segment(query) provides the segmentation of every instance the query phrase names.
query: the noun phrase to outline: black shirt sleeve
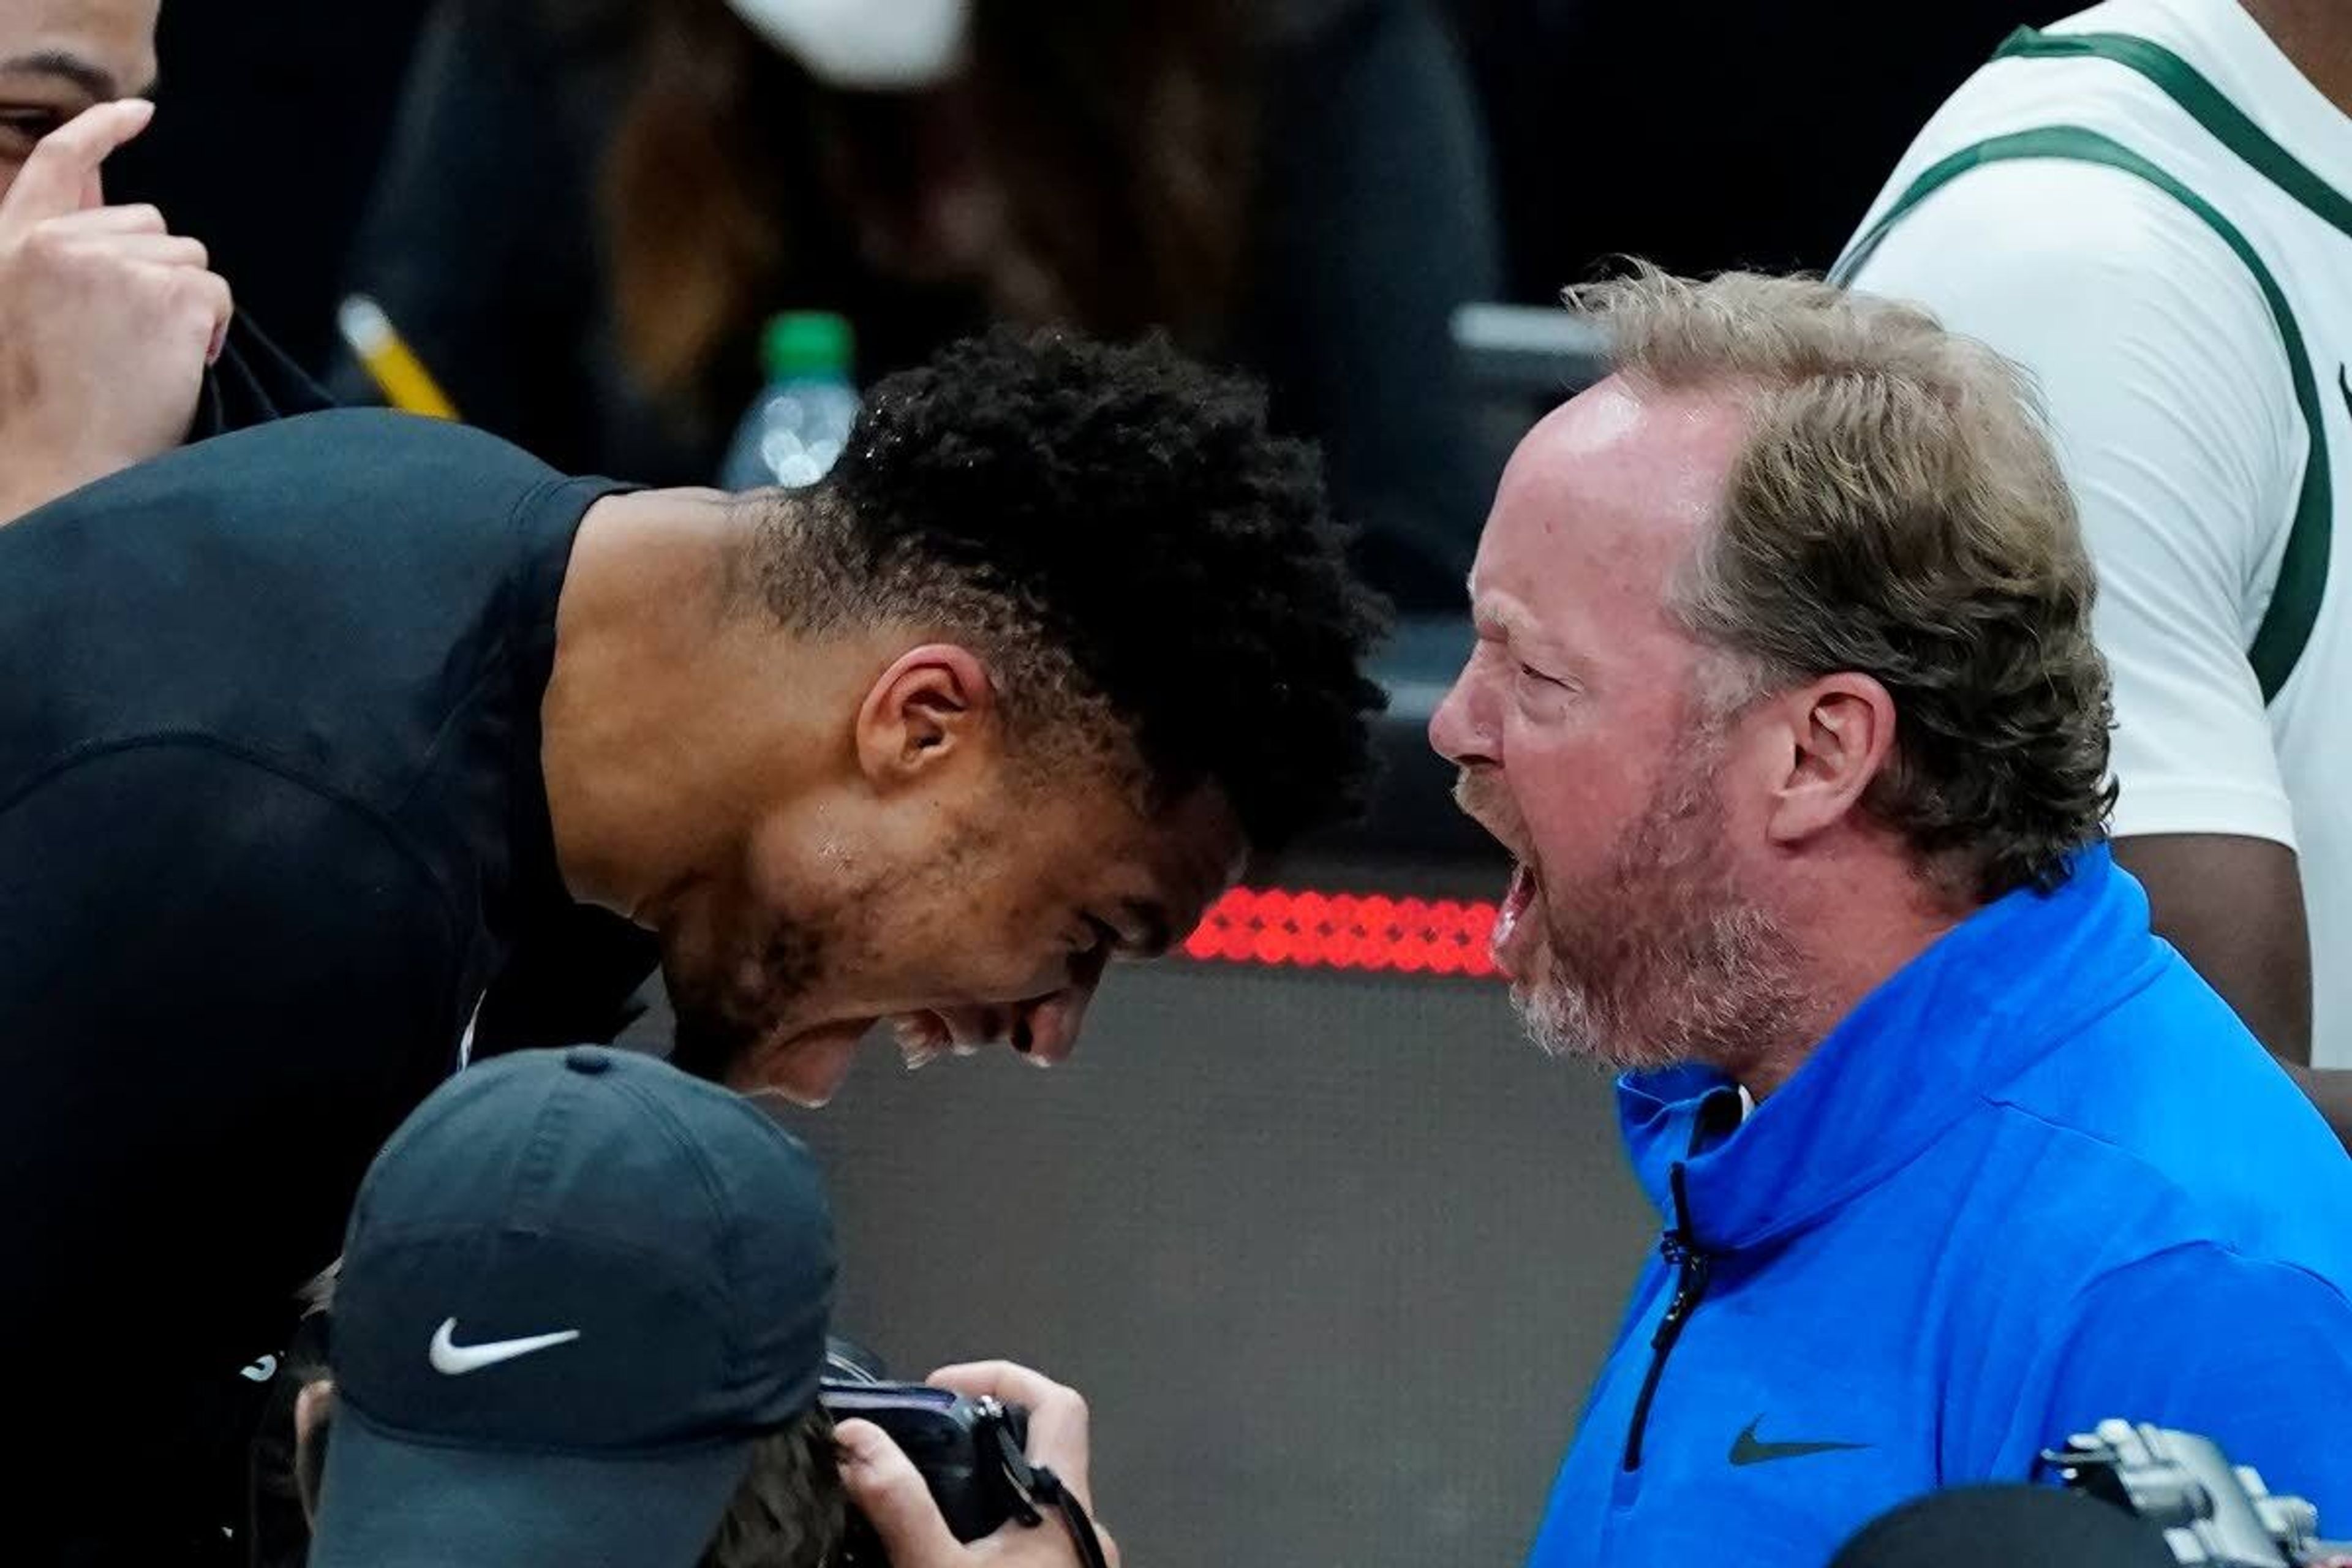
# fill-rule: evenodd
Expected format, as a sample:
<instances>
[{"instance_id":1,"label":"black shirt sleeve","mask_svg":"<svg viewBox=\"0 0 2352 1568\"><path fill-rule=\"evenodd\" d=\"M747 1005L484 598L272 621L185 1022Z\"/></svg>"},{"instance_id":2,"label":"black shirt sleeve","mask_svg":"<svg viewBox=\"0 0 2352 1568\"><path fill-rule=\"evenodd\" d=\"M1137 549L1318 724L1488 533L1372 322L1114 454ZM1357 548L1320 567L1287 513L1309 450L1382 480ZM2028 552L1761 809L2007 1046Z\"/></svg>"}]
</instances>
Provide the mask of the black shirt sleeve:
<instances>
[{"instance_id":1,"label":"black shirt sleeve","mask_svg":"<svg viewBox=\"0 0 2352 1568\"><path fill-rule=\"evenodd\" d=\"M242 313L233 317L218 360L207 371L187 439L195 441L279 419L334 407L333 400Z\"/></svg>"}]
</instances>

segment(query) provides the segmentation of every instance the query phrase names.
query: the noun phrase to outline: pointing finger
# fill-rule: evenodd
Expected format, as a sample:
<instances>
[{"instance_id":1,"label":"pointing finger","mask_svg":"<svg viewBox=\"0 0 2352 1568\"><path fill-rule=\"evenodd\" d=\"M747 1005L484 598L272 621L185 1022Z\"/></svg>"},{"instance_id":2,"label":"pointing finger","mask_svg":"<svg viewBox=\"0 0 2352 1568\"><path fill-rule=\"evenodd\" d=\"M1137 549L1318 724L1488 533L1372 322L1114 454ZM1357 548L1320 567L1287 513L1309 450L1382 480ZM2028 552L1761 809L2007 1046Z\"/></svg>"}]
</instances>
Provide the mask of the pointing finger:
<instances>
[{"instance_id":1,"label":"pointing finger","mask_svg":"<svg viewBox=\"0 0 2352 1568\"><path fill-rule=\"evenodd\" d=\"M42 139L34 148L5 198L0 198L0 230L16 229L42 220L80 211L93 191L98 172L109 154L143 131L152 119L154 105L145 100L121 100L94 106Z\"/></svg>"}]
</instances>

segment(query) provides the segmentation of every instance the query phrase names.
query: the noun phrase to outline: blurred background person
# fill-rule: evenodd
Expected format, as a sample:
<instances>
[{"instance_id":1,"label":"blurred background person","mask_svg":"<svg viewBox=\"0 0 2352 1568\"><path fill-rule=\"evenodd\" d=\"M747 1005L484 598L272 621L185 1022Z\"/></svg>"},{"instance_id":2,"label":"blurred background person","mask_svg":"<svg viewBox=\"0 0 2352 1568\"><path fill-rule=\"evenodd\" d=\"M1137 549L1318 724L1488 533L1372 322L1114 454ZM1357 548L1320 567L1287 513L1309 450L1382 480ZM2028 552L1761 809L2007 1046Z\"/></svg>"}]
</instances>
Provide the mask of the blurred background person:
<instances>
[{"instance_id":1,"label":"blurred background person","mask_svg":"<svg viewBox=\"0 0 2352 1568\"><path fill-rule=\"evenodd\" d=\"M1493 152L1511 300L1550 306L1563 285L1587 279L1605 258L1633 253L1678 273L1702 275L1738 266L1770 272L1826 268L1852 231L1853 221L1932 104L1955 89L2018 24L2045 22L2059 7L2047 0L1939 0L1891 14L1880 0L1779 0L1774 4L1642 5L1630 0L1446 0L1473 69ZM1607 155L1570 155L1594 143L1605 135Z\"/></svg>"},{"instance_id":2,"label":"blurred background person","mask_svg":"<svg viewBox=\"0 0 2352 1568\"><path fill-rule=\"evenodd\" d=\"M881 376L983 322L1065 323L1118 339L1161 326L1192 350L1247 363L1271 381L1277 423L1323 439L1341 512L1369 531L1362 556L1380 585L1410 603L1453 605L1499 455L1481 454L1448 345L1450 310L1498 289L1497 245L1475 112L1447 35L1420 0L1333 0L1267 7L1224 0L1139 0L1114 6L1045 6L1012 0L851 6L801 0L445 0L427 25L380 194L352 264L356 288L379 300L466 416L560 465L658 482L708 482L761 383L760 334L777 311L816 308L850 320L863 376Z\"/></svg>"},{"instance_id":3,"label":"blurred background person","mask_svg":"<svg viewBox=\"0 0 2352 1568\"><path fill-rule=\"evenodd\" d=\"M1928 122L1874 205L1840 273L1862 289L1916 300L2030 368L2042 390L2100 576L2096 629L2116 685L2116 856L2147 888L2157 924L2315 1094L2341 1137L2352 1134L2352 721L2344 701L2352 669L2347 551L2330 537L2352 494L2352 11L2324 0L2113 0L2041 34L2018 35Z\"/></svg>"},{"instance_id":4,"label":"blurred background person","mask_svg":"<svg viewBox=\"0 0 2352 1568\"><path fill-rule=\"evenodd\" d=\"M148 127L152 104L121 100L152 90L156 78L155 0L0 0L0 523L80 485L176 446L197 422L207 367L220 355L232 312L230 291L199 241L170 230L162 213L147 204L109 205L101 169L111 153Z\"/></svg>"},{"instance_id":5,"label":"blurred background person","mask_svg":"<svg viewBox=\"0 0 2352 1568\"><path fill-rule=\"evenodd\" d=\"M335 310L355 227L370 197L407 65L430 0L240 0L228 5L193 0L140 0L154 17L162 113L154 129L123 150L109 166L119 198L152 202L171 216L175 229L205 239L218 272L234 281L240 308L268 326L272 341L310 374L323 373L336 349Z\"/></svg>"}]
</instances>

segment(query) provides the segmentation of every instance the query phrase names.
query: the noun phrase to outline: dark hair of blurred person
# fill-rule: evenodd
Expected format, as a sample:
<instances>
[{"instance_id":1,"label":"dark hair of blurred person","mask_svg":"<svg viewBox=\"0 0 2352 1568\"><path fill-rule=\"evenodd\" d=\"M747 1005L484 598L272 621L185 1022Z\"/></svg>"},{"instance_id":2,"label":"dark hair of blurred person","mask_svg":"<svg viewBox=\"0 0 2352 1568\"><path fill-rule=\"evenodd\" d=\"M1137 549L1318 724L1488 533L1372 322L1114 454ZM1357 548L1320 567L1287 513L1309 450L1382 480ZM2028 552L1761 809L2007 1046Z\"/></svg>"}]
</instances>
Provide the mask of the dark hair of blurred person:
<instances>
[{"instance_id":1,"label":"dark hair of blurred person","mask_svg":"<svg viewBox=\"0 0 2352 1568\"><path fill-rule=\"evenodd\" d=\"M967 292L994 316L1020 322L1076 321L1100 335L1130 336L1158 325L1198 350L1232 308L1244 241L1255 105L1244 67L1248 8L1231 0L1129 0L1117 6L1041 6L982 0L971 7L963 68L929 89L848 91L823 83L719 0L647 0L635 81L602 173L604 237L613 255L620 341L632 369L662 399L693 408L777 305L774 289L840 235L878 271ZM740 411L733 399L704 412L723 420Z\"/></svg>"},{"instance_id":2,"label":"dark hair of blurred person","mask_svg":"<svg viewBox=\"0 0 2352 1568\"><path fill-rule=\"evenodd\" d=\"M779 310L836 310L855 325L861 376L883 375L984 324L1066 325L1114 338L1160 326L1190 350L1245 363L1270 383L1276 423L1325 443L1339 509L1369 535L1360 559L1392 595L1451 607L1498 463L1481 457L1448 347L1451 309L1496 291L1497 247L1475 116L1462 68L1423 0L1139 1L1094 7L971 0L961 52L939 81L880 90L841 87L770 41L725 0L443 0L424 40L382 189L355 255L355 285L379 300L468 418L563 467L676 484L710 479L732 425L759 390L759 329Z\"/></svg>"}]
</instances>

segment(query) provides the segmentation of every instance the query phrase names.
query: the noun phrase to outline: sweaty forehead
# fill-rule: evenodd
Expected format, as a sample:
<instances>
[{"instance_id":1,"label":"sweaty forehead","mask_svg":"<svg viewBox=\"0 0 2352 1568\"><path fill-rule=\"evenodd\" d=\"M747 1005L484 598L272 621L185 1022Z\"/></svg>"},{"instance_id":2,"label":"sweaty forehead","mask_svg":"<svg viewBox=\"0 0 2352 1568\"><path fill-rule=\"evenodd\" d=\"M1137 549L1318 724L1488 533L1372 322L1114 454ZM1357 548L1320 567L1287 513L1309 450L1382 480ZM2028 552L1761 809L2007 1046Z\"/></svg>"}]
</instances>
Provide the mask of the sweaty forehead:
<instances>
[{"instance_id":1,"label":"sweaty forehead","mask_svg":"<svg viewBox=\"0 0 2352 1568\"><path fill-rule=\"evenodd\" d=\"M1548 621L1613 605L1639 606L1662 604L1666 584L1717 512L1748 428L1744 410L1729 393L1659 392L1611 376L1548 416L1521 443L1507 469L1486 526L1471 584L1474 604L1501 612L1501 618Z\"/></svg>"}]
</instances>

